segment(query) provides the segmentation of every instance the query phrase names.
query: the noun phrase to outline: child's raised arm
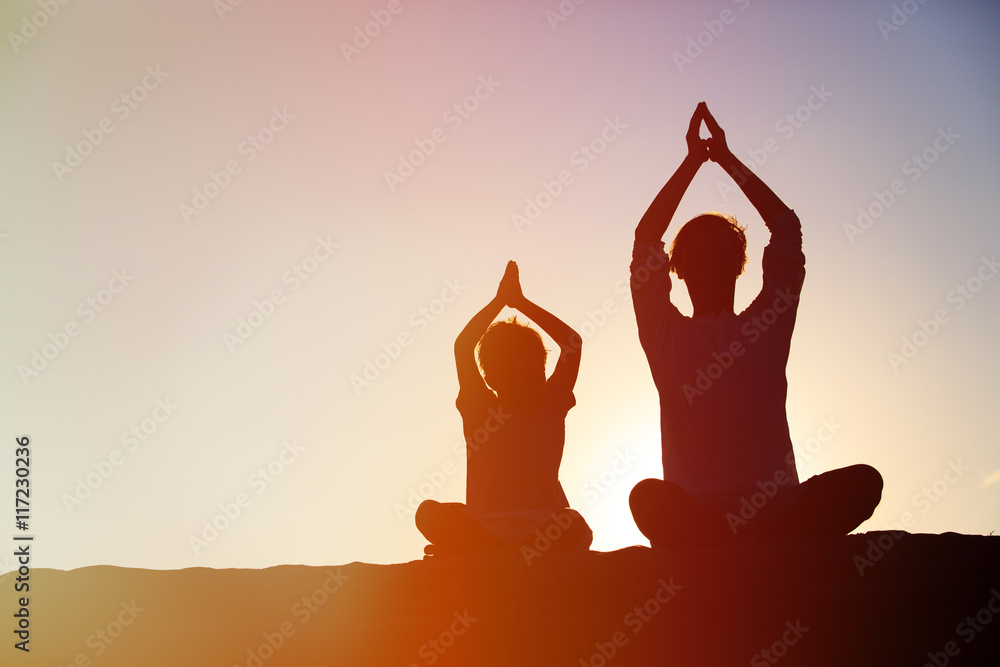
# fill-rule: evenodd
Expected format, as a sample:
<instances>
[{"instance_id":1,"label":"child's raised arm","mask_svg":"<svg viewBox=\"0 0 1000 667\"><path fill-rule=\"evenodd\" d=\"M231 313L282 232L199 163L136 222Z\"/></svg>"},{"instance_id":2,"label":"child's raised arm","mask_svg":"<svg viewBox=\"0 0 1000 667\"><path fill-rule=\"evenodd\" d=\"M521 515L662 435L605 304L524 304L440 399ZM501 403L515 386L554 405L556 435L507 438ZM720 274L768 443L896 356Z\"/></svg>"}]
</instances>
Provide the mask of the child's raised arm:
<instances>
[{"instance_id":1,"label":"child's raised arm","mask_svg":"<svg viewBox=\"0 0 1000 667\"><path fill-rule=\"evenodd\" d=\"M556 343L560 349L560 354L554 371L549 381L554 383L566 391L572 391L578 375L582 346L582 337L573 329L551 313L524 297L519 281L518 269L514 262L509 262L508 271L498 293L510 307L517 309L543 329Z\"/></svg>"},{"instance_id":2,"label":"child's raised arm","mask_svg":"<svg viewBox=\"0 0 1000 667\"><path fill-rule=\"evenodd\" d=\"M488 389L476 363L475 352L477 344L489 326L496 318L506 304L503 294L509 281L509 276L513 273L516 281L516 265L511 260L508 264L496 296L473 317L457 337L454 348L457 372L461 389L469 390Z\"/></svg>"}]
</instances>

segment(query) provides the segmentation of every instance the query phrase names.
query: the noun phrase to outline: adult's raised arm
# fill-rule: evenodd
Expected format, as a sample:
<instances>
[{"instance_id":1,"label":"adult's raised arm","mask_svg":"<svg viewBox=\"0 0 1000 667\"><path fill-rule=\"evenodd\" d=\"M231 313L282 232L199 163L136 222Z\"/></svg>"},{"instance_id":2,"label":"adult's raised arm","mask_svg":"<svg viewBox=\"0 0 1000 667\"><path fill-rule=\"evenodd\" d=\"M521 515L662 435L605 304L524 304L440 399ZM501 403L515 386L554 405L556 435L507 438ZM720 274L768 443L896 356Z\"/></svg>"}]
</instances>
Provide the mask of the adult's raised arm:
<instances>
[{"instance_id":1,"label":"adult's raised arm","mask_svg":"<svg viewBox=\"0 0 1000 667\"><path fill-rule=\"evenodd\" d=\"M773 191L729 150L724 132L705 106L704 119L711 136L708 142L709 158L721 166L734 180L766 223L779 214L790 209Z\"/></svg>"},{"instance_id":2,"label":"adult's raised arm","mask_svg":"<svg viewBox=\"0 0 1000 667\"><path fill-rule=\"evenodd\" d=\"M706 103L700 102L693 113L686 136L688 152L681 164L656 196L636 227L635 236L636 241L657 241L661 240L683 196L701 165L709 158L708 142L700 138L699 133L701 123L708 113Z\"/></svg>"}]
</instances>

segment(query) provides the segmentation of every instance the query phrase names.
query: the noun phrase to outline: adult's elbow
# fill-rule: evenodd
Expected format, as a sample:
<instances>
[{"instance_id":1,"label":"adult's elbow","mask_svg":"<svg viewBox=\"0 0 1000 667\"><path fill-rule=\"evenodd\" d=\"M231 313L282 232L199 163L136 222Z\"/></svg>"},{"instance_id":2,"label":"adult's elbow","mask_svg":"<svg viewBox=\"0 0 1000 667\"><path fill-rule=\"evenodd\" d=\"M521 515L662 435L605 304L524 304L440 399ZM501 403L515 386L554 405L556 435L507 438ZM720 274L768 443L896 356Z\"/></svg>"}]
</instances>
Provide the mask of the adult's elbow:
<instances>
[{"instance_id":1,"label":"adult's elbow","mask_svg":"<svg viewBox=\"0 0 1000 667\"><path fill-rule=\"evenodd\" d=\"M641 224L635 228L634 239L637 242L655 242L661 238L656 235L656 230Z\"/></svg>"}]
</instances>

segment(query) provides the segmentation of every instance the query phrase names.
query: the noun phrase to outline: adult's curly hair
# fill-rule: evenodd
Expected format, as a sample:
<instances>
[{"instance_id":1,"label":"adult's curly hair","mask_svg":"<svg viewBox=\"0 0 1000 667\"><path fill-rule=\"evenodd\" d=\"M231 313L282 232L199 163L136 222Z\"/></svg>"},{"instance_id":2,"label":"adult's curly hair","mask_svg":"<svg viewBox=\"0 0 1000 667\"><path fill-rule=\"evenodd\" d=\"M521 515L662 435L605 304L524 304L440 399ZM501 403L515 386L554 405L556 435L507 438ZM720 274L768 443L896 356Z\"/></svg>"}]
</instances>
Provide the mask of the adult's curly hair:
<instances>
[{"instance_id":1,"label":"adult's curly hair","mask_svg":"<svg viewBox=\"0 0 1000 667\"><path fill-rule=\"evenodd\" d=\"M680 279L684 279L696 271L700 273L704 272L715 276L735 279L742 274L747 262L745 227L740 225L734 216L727 215L714 211L696 216L683 225L672 242L670 250L670 268Z\"/></svg>"}]
</instances>

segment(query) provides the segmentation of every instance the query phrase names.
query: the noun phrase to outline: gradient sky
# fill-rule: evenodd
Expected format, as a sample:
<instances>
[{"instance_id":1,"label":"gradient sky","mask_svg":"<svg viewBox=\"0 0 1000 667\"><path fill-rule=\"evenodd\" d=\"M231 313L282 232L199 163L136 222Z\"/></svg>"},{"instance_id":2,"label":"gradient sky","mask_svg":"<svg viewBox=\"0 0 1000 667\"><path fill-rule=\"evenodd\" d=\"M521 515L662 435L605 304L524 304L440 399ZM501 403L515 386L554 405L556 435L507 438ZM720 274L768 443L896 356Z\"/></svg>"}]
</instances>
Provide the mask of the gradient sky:
<instances>
[{"instance_id":1,"label":"gradient sky","mask_svg":"<svg viewBox=\"0 0 1000 667\"><path fill-rule=\"evenodd\" d=\"M571 503L592 523L597 550L645 543L628 514L627 495L637 480L661 476L657 397L641 348L625 283L634 225L685 154L683 134L697 101L707 101L736 152L797 212L803 222L807 275L788 367L788 416L801 478L862 461L878 468L886 479L882 504L861 531L905 526L912 532L990 533L1000 527L1000 454L995 418L1000 395L1000 284L993 261L1000 252L1000 163L999 6L987 0L907 2L673 2L589 0L561 17L558 2L338 2L249 0L220 14L224 1L70 3L32 29L38 2L3 3L0 120L0 298L6 318L0 378L4 448L0 481L13 501L15 436L31 436L33 566L260 567L282 563L398 562L419 558L424 542L404 508L413 496L462 501L465 479L452 344L464 324L494 293L508 258L518 261L525 294L587 335L574 408L569 414L561 480ZM739 310L757 293L766 228L720 168L710 163L697 175L666 238L696 213L717 208L748 224L750 264L736 291ZM565 169L568 183L526 227L513 221ZM386 180L420 144L426 148L411 176ZM344 50L379 16L385 24L360 48ZM351 384L371 362L383 365L369 386ZM48 343L50 358L36 376L23 372ZM212 519L230 526L208 541L202 531ZM260 325L234 344L242 317ZM902 364L903 337L921 344ZM874 214L858 231L859 208Z\"/></svg>"}]
</instances>

